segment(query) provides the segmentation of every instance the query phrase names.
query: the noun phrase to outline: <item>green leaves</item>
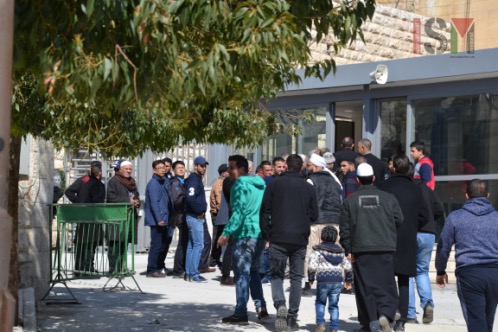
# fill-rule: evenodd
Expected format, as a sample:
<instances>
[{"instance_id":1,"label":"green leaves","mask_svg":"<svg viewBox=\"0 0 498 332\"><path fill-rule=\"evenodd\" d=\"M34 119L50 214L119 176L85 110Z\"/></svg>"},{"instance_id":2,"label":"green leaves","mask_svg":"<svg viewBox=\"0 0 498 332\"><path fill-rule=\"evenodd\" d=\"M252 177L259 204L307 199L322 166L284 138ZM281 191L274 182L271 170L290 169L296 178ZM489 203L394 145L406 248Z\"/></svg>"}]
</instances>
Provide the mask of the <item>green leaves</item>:
<instances>
[{"instance_id":1,"label":"green leaves","mask_svg":"<svg viewBox=\"0 0 498 332\"><path fill-rule=\"evenodd\" d=\"M337 49L361 35L361 24L374 13L374 0L340 2L335 8L330 0L299 0L277 1L256 0L238 1L127 0L113 1L17 0L15 6L15 80L24 88L13 104L25 111L15 118L19 123L25 123L23 117L34 112L21 96L30 95L38 112L33 126L26 126L34 134L52 138L57 145L80 144L135 154L148 147L161 151L173 146L180 136L185 140L242 144L257 144L276 131L275 118L261 107L260 101L271 99L289 84L299 82L296 68L305 68L305 74L323 78L336 69L333 59L311 64L309 44L330 33L334 34ZM312 37L310 29L313 25L317 31L316 38Z\"/></svg>"}]
</instances>

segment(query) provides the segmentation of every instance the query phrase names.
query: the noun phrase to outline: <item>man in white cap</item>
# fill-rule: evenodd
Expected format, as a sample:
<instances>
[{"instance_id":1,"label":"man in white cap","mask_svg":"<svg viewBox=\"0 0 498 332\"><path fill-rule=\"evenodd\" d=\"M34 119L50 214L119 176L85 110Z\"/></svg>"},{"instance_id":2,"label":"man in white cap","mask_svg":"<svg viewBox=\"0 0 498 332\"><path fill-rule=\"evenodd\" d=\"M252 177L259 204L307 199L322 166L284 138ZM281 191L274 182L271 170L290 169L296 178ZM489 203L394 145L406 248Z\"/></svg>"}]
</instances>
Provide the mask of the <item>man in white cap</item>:
<instances>
[{"instance_id":1,"label":"man in white cap","mask_svg":"<svg viewBox=\"0 0 498 332\"><path fill-rule=\"evenodd\" d=\"M332 152L325 152L323 155L323 157L325 161L327 169L331 170L332 172L334 165L334 163L336 160Z\"/></svg>"},{"instance_id":2,"label":"man in white cap","mask_svg":"<svg viewBox=\"0 0 498 332\"><path fill-rule=\"evenodd\" d=\"M394 273L394 255L397 243L397 230L403 222L403 215L400 207L396 199L393 195L378 189L373 185L375 176L372 167L366 163L361 163L357 169L357 178L360 186L359 190L345 199L341 216L340 229L340 242L346 254L353 264L355 279L354 287L359 321L362 326L359 331L392 331L391 326L393 322L398 304L398 296Z\"/></svg>"},{"instance_id":3,"label":"man in white cap","mask_svg":"<svg viewBox=\"0 0 498 332\"><path fill-rule=\"evenodd\" d=\"M310 233L306 254L305 267L305 273L307 272L309 260L313 250L313 246L320 244L321 240L321 230L327 226L335 226L339 231L339 225L342 206L342 196L341 192L342 188L337 177L326 168L326 163L323 157L313 153L307 161L308 179L307 181L312 184L316 192L318 203L319 213L318 220L311 222ZM303 290L303 296L312 296L310 291L311 287L309 281L306 281Z\"/></svg>"}]
</instances>

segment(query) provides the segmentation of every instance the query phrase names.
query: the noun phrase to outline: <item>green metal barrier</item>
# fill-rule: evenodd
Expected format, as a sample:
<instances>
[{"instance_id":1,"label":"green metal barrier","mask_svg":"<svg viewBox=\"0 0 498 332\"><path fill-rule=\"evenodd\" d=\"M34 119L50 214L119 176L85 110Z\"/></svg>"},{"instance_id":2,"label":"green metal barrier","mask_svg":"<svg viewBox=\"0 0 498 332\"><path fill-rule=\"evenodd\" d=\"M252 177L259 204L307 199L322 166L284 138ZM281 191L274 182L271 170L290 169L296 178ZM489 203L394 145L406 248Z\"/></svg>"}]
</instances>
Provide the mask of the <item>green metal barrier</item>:
<instances>
[{"instance_id":1,"label":"green metal barrier","mask_svg":"<svg viewBox=\"0 0 498 332\"><path fill-rule=\"evenodd\" d=\"M121 285L123 289L126 288L122 282L125 277L132 277L138 289L142 292L134 276L134 210L132 204L122 203L109 203L105 204L56 204L57 218L55 248L51 257L51 286L47 293L42 300L46 299L52 289L57 283L62 283L73 298L56 299L55 302L78 303L74 295L65 282L76 279L93 279L103 277L109 278L104 287L104 291L112 278L117 280L117 284L109 289L114 289ZM128 255L128 246L131 242L131 253Z\"/></svg>"}]
</instances>

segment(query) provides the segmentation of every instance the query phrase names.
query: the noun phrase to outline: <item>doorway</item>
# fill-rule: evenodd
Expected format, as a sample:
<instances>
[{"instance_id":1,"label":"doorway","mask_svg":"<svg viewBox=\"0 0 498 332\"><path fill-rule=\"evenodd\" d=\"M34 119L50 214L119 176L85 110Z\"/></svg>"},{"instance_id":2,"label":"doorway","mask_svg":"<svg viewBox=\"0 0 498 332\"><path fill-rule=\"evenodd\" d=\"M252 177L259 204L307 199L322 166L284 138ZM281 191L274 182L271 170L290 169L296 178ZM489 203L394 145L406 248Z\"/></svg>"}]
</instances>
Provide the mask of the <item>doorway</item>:
<instances>
[{"instance_id":1,"label":"doorway","mask_svg":"<svg viewBox=\"0 0 498 332\"><path fill-rule=\"evenodd\" d=\"M335 151L341 150L341 143L344 137L353 137L355 144L362 138L362 127L363 121L362 117L363 109L363 101L347 101L345 102L335 102L335 116L334 120L335 124Z\"/></svg>"}]
</instances>

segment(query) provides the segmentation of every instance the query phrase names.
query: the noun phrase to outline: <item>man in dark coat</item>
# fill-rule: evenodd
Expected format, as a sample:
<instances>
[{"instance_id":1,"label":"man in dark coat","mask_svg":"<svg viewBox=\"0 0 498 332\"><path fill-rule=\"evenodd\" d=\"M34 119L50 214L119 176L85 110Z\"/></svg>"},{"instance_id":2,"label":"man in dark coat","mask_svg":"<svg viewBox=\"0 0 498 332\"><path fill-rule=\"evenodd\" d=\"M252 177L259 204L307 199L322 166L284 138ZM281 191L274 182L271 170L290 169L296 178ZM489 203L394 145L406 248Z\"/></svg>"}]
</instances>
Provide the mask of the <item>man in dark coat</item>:
<instances>
[{"instance_id":1,"label":"man in dark coat","mask_svg":"<svg viewBox=\"0 0 498 332\"><path fill-rule=\"evenodd\" d=\"M371 165L374 171L375 178L374 185L377 185L385 180L385 176L387 165L377 157L371 153L371 148L372 144L369 139L363 139L358 142L358 150L359 154L366 158L367 163Z\"/></svg>"},{"instance_id":2,"label":"man in dark coat","mask_svg":"<svg viewBox=\"0 0 498 332\"><path fill-rule=\"evenodd\" d=\"M359 331L391 332L391 324L394 319L398 302L394 273L394 255L397 244L397 231L403 224L403 216L399 205L394 196L373 186L374 174L372 167L366 163L358 165L357 178L361 188L344 201L341 217L340 230L340 242L346 253L353 264L355 279L355 294L359 321L362 327Z\"/></svg>"},{"instance_id":3,"label":"man in dark coat","mask_svg":"<svg viewBox=\"0 0 498 332\"><path fill-rule=\"evenodd\" d=\"M111 274L116 270L119 272L123 272L126 265L126 256L128 245L132 237L132 226L136 238L138 219L137 209L140 205L139 194L135 180L131 175L132 171L132 162L127 161L118 162L115 166L115 175L109 180L107 190L107 203L128 203L132 204L134 211L134 221L128 230L119 231L119 225L108 225L106 236L108 244L109 273Z\"/></svg>"},{"instance_id":4,"label":"man in dark coat","mask_svg":"<svg viewBox=\"0 0 498 332\"><path fill-rule=\"evenodd\" d=\"M398 308L401 318L396 322L395 331L404 331L404 326L407 319L409 299L409 277L416 277L417 237L418 229L425 225L429 220L430 207L426 205L420 188L413 182L412 178L407 175L410 169L410 163L407 157L403 155L398 155L393 158L393 164L395 171L393 176L379 185L379 189L387 192L393 194L396 198L401 208L405 220L398 230L396 251L394 259L395 273L398 278L399 300Z\"/></svg>"},{"instance_id":5,"label":"man in dark coat","mask_svg":"<svg viewBox=\"0 0 498 332\"><path fill-rule=\"evenodd\" d=\"M101 239L102 228L101 225L92 223L79 223L77 227L75 239L75 269L81 271L86 274L96 272L94 265L94 257L95 251ZM101 166L97 165L91 166L91 168L88 180L84 182L78 190L76 203L105 203L105 185L101 182L102 174Z\"/></svg>"},{"instance_id":6,"label":"man in dark coat","mask_svg":"<svg viewBox=\"0 0 498 332\"><path fill-rule=\"evenodd\" d=\"M334 172L338 172L340 165L341 161L345 160L354 161L357 156L358 158L359 154L355 151L354 150L354 142L353 138L349 137L345 137L342 141L341 148L341 150L334 153L335 160L336 160L334 164L333 169Z\"/></svg>"}]
</instances>

